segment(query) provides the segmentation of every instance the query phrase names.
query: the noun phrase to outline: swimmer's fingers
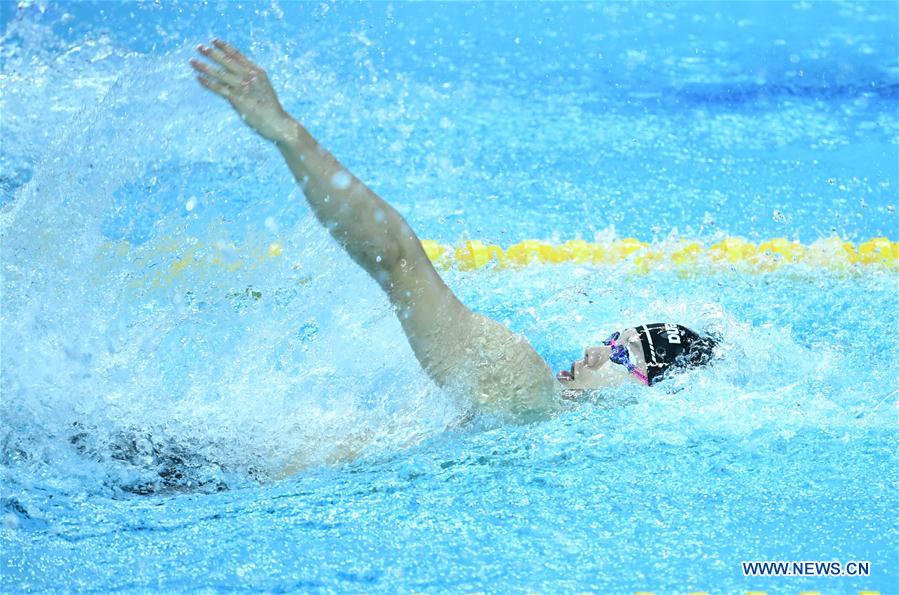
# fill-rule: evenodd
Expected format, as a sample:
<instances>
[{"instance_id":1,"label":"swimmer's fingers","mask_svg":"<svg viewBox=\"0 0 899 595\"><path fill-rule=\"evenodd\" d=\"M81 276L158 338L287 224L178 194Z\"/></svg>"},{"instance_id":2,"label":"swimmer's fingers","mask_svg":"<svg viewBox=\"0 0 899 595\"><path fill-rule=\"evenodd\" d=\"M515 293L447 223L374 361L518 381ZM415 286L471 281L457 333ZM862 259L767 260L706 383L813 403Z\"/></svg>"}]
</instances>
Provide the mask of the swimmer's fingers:
<instances>
[{"instance_id":1,"label":"swimmer's fingers","mask_svg":"<svg viewBox=\"0 0 899 595\"><path fill-rule=\"evenodd\" d=\"M249 70L245 63L236 60L227 54L222 50L217 48L198 45L196 49L198 52L227 71L235 74L239 76L244 76Z\"/></svg>"},{"instance_id":2,"label":"swimmer's fingers","mask_svg":"<svg viewBox=\"0 0 899 595\"><path fill-rule=\"evenodd\" d=\"M195 59L191 59L190 64L193 68L210 80L218 81L225 84L236 87L240 84L240 78L236 75L225 70L212 68L201 62Z\"/></svg>"},{"instance_id":3,"label":"swimmer's fingers","mask_svg":"<svg viewBox=\"0 0 899 595\"><path fill-rule=\"evenodd\" d=\"M229 58L229 59L247 69L254 69L258 67L244 56L234 47L219 39L214 39L213 44Z\"/></svg>"},{"instance_id":4,"label":"swimmer's fingers","mask_svg":"<svg viewBox=\"0 0 899 595\"><path fill-rule=\"evenodd\" d=\"M197 80L202 86L223 97L230 100L232 91L230 87L225 84L205 76L197 76Z\"/></svg>"}]
</instances>

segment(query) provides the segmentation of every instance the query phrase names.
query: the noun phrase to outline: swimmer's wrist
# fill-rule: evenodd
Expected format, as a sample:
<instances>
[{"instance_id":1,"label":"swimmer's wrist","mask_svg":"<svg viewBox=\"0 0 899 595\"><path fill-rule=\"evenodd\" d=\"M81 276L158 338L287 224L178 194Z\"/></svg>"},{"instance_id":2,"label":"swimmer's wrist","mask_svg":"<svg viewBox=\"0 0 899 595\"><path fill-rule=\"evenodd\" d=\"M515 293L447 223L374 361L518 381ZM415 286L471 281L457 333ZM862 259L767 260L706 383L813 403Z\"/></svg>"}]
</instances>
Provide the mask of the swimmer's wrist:
<instances>
[{"instance_id":1,"label":"swimmer's wrist","mask_svg":"<svg viewBox=\"0 0 899 595\"><path fill-rule=\"evenodd\" d=\"M315 141L310 133L297 121L285 112L276 126L278 133L275 137L270 139L280 148L296 147L307 145Z\"/></svg>"}]
</instances>

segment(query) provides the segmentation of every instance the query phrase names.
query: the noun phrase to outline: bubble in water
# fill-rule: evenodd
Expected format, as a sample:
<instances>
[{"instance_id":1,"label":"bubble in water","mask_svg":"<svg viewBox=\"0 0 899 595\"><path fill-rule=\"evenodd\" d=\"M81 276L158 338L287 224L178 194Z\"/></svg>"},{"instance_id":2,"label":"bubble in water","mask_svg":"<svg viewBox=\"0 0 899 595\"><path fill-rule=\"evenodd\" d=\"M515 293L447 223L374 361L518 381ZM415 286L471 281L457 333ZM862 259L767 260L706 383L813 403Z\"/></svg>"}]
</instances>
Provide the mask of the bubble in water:
<instances>
[{"instance_id":1,"label":"bubble in water","mask_svg":"<svg viewBox=\"0 0 899 595\"><path fill-rule=\"evenodd\" d=\"M772 214L772 219L777 222L782 223L787 223L787 219L786 215L779 210L775 209Z\"/></svg>"},{"instance_id":2,"label":"bubble in water","mask_svg":"<svg viewBox=\"0 0 899 595\"><path fill-rule=\"evenodd\" d=\"M265 219L264 224L267 230L274 234L277 234L279 229L277 222L274 217L269 216Z\"/></svg>"},{"instance_id":3,"label":"bubble in water","mask_svg":"<svg viewBox=\"0 0 899 595\"><path fill-rule=\"evenodd\" d=\"M317 325L313 320L302 325L298 331L298 335L300 339L304 342L310 342L316 339L319 330Z\"/></svg>"},{"instance_id":4,"label":"bubble in water","mask_svg":"<svg viewBox=\"0 0 899 595\"><path fill-rule=\"evenodd\" d=\"M8 529L17 529L20 524L18 516L12 513L7 513L4 517L4 527Z\"/></svg>"},{"instance_id":5,"label":"bubble in water","mask_svg":"<svg viewBox=\"0 0 899 595\"><path fill-rule=\"evenodd\" d=\"M344 170L341 170L332 175L331 179L331 183L335 188L342 189L346 189L351 185L352 179L349 173Z\"/></svg>"},{"instance_id":6,"label":"bubble in water","mask_svg":"<svg viewBox=\"0 0 899 595\"><path fill-rule=\"evenodd\" d=\"M187 211L191 211L196 207L197 203L196 197L191 196L185 204L185 208Z\"/></svg>"}]
</instances>

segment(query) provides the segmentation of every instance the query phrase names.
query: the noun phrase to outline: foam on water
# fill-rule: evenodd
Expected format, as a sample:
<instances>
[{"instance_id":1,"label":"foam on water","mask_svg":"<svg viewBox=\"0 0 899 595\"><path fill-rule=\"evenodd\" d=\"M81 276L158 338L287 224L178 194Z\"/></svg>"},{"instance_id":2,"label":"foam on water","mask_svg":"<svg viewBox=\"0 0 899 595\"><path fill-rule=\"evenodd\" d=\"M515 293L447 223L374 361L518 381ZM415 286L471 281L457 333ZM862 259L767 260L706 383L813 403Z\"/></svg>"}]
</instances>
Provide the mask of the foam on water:
<instances>
[{"instance_id":1,"label":"foam on water","mask_svg":"<svg viewBox=\"0 0 899 595\"><path fill-rule=\"evenodd\" d=\"M93 489L95 474L113 476L99 485L128 486L150 484L167 458L189 459L186 483L216 484L223 469L264 477L274 475L290 460L312 465L358 433L381 435L384 442L405 443L452 419L454 413L436 401L436 390L424 380L387 306L370 281L349 262L313 222L278 157L221 110L212 118L196 106L210 103L185 70L186 47L165 58L117 52L99 42L89 50L7 56L7 69L34 72L25 62L44 59L54 75L11 84L8 103L38 101L65 109L67 103L83 106L68 118L41 123L56 128L41 159L3 212L4 300L3 408L7 477L17 482L31 476L52 482L76 479L68 489ZM274 221L292 259L258 265L230 256L237 270L225 276L189 270L177 279L153 274L182 258L200 238L227 258L233 241L271 238ZM110 240L136 243L136 250L99 256ZM41 92L56 85L73 92L45 98ZM201 263L213 250L200 250L188 255ZM40 44L47 32L37 27L28 30ZM397 431L385 427L404 419L410 422ZM23 126L22 138L34 131Z\"/></svg>"}]
</instances>

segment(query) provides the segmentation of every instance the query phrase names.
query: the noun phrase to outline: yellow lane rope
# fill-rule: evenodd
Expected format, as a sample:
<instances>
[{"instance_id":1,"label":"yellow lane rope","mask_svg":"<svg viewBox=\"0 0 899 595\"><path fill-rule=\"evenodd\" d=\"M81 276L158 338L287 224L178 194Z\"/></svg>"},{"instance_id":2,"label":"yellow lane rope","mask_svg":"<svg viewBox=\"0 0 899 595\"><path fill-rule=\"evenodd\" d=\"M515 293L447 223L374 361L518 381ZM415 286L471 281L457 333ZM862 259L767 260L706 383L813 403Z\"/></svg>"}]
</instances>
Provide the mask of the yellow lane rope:
<instances>
[{"instance_id":1,"label":"yellow lane rope","mask_svg":"<svg viewBox=\"0 0 899 595\"><path fill-rule=\"evenodd\" d=\"M774 238L757 244L738 237L728 237L708 246L692 241L676 240L652 244L629 238L597 243L575 240L554 244L536 240L525 240L505 248L475 240L464 241L455 246L447 246L431 240L422 241L423 249L439 269L454 268L465 271L492 266L498 268L570 263L596 267L614 266L626 272L647 273L654 271L672 271L693 275L728 270L750 273L761 273L787 267L799 267L858 273L868 270L899 270L899 244L881 236L856 244L835 237L820 239L808 245L782 238ZM97 258L131 258L138 267L151 269L153 285L168 285L189 269L194 273L249 269L286 257L282 242L243 246L221 242L204 244L194 237L170 237L154 245L135 248L126 242L106 243ZM158 258L162 253L172 259L161 266Z\"/></svg>"},{"instance_id":2,"label":"yellow lane rope","mask_svg":"<svg viewBox=\"0 0 899 595\"><path fill-rule=\"evenodd\" d=\"M886 238L874 238L856 245L836 238L821 239L809 245L778 238L755 244L739 237L728 237L707 247L697 242L683 241L649 244L629 237L606 243L590 243L583 240L572 240L559 245L533 240L525 240L504 249L496 245L487 245L477 240L465 241L455 247L447 247L433 241L426 240L421 243L430 259L439 265L456 267L465 270L477 269L492 264L496 266L519 266L540 263L544 264L573 263L600 265L630 264L635 272L707 268L716 265L735 265L741 270L760 272L769 271L784 266L803 264L807 266L842 270L858 265L871 265L894 269L899 268L899 242L892 242Z\"/></svg>"}]
</instances>

